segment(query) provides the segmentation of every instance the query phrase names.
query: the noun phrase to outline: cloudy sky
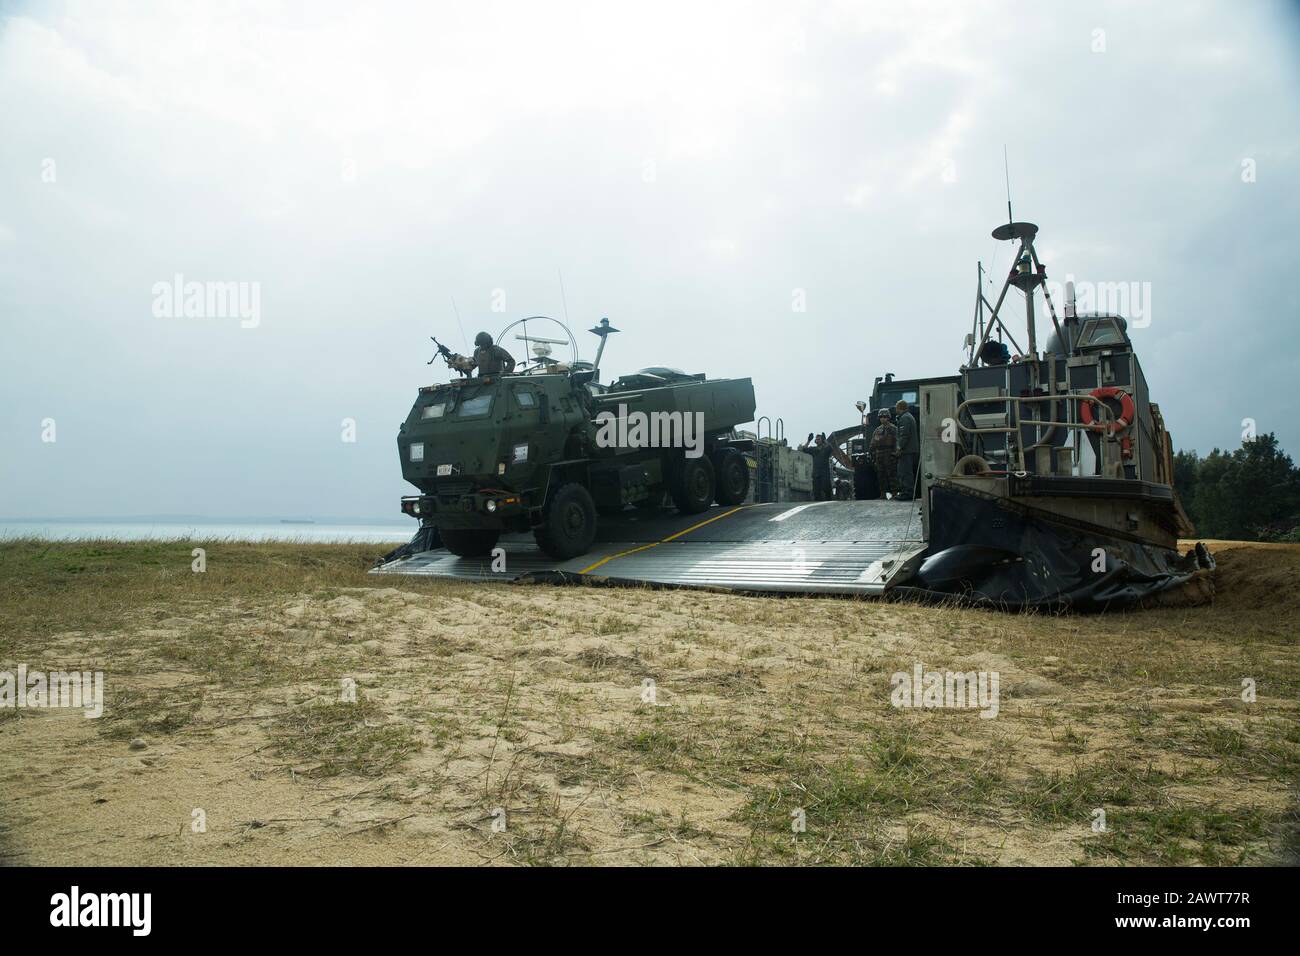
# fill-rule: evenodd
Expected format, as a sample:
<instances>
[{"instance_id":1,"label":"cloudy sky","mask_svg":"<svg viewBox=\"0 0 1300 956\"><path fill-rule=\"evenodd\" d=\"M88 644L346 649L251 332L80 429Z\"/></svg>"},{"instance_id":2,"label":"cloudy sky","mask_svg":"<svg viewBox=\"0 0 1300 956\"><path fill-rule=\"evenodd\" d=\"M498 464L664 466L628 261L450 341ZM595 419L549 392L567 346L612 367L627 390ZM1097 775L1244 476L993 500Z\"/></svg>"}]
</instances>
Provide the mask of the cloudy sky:
<instances>
[{"instance_id":1,"label":"cloudy sky","mask_svg":"<svg viewBox=\"0 0 1300 956\"><path fill-rule=\"evenodd\" d=\"M607 373L656 364L754 379L760 413L783 418L791 437L848 424L877 374L952 375L962 359L980 260L1000 278L1011 253L988 235L1005 217L1004 144L1016 215L1041 225L1039 248L1055 280L1138 283L1150 323L1133 333L1153 391L1181 448L1236 447L1246 417L1300 454L1295 384L1300 378L1300 24L1294 6L1270 3L668 3L264 3L8 2L0 5L0 515L391 515L404 492L393 439L418 387L448 373L427 365L431 333L453 346L523 315L566 313L589 358L596 339L581 331L605 315L622 330L606 351ZM159 315L157 284L184 281L244 283L258 294L256 318ZM355 420L356 442L343 442L343 419Z\"/></svg>"}]
</instances>

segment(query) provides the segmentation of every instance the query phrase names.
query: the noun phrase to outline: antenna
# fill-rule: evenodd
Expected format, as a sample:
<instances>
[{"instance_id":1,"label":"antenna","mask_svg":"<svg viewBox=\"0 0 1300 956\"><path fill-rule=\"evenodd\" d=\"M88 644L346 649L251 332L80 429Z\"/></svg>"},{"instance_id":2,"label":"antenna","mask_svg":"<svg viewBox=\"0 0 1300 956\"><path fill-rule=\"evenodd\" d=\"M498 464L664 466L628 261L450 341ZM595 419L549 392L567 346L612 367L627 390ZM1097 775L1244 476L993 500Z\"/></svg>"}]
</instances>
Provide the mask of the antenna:
<instances>
[{"instance_id":1,"label":"antenna","mask_svg":"<svg viewBox=\"0 0 1300 956\"><path fill-rule=\"evenodd\" d=\"M601 358L605 347L607 335L621 331L609 324L608 318L604 317L598 325L588 331L600 337L600 344L597 350L593 365L593 369L598 370Z\"/></svg>"},{"instance_id":2,"label":"antenna","mask_svg":"<svg viewBox=\"0 0 1300 956\"><path fill-rule=\"evenodd\" d=\"M1007 155L1007 147L1004 142L1004 169L1006 184L1007 201L1008 211L1008 224L1014 221L1012 213L1011 193L1009 182L1009 165Z\"/></svg>"},{"instance_id":3,"label":"antenna","mask_svg":"<svg viewBox=\"0 0 1300 956\"><path fill-rule=\"evenodd\" d=\"M454 297L452 297L451 300L454 312L456 316L462 340L463 346L468 350L468 342Z\"/></svg>"},{"instance_id":4,"label":"antenna","mask_svg":"<svg viewBox=\"0 0 1300 956\"><path fill-rule=\"evenodd\" d=\"M565 292L562 274L561 270L557 268L557 273L559 280L566 325L568 324L570 320L567 308L567 299Z\"/></svg>"}]
</instances>

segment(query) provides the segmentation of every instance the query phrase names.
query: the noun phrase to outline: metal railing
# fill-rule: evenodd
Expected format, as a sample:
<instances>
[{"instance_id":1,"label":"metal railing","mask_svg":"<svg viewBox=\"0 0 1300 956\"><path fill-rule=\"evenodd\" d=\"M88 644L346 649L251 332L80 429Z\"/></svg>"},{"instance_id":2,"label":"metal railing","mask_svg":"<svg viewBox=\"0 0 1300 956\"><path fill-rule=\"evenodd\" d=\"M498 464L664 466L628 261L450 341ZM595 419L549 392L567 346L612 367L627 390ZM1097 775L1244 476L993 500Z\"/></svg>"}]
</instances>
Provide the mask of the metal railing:
<instances>
[{"instance_id":1,"label":"metal railing","mask_svg":"<svg viewBox=\"0 0 1300 956\"><path fill-rule=\"evenodd\" d=\"M993 396L966 400L959 405L955 414L955 423L963 433L975 435L990 434L1005 434L1008 438L1008 454L1014 445L1019 472L1027 471L1025 453L1041 447L1051 447L1050 442L1057 428L1087 432L1095 432L1101 435L1099 463L1101 475L1108 475L1119 457L1115 454L1116 438L1110 427L1115 420L1111 409L1102 401L1089 394L1073 393L1062 393L1054 395L1032 396ZM1079 420L1062 422L1023 416L1021 406L1034 404L1071 402L1092 404L1098 413L1090 426ZM975 413L969 411L969 406L1003 404L1010 424L999 426L978 427L965 425L962 421L963 411L974 421ZM1022 439L1022 430L1025 426L1039 429L1036 442L1026 446ZM1072 456L1071 467L1077 470L1080 465L1081 441L1075 441L1071 447ZM1050 429L1045 437L1040 433L1043 427Z\"/></svg>"},{"instance_id":2,"label":"metal railing","mask_svg":"<svg viewBox=\"0 0 1300 956\"><path fill-rule=\"evenodd\" d=\"M782 418L777 418L774 430L772 419L765 415L759 417L756 422L755 437L761 441L763 438L763 422L767 421L768 427L767 439L779 443L784 441L784 423Z\"/></svg>"}]
</instances>

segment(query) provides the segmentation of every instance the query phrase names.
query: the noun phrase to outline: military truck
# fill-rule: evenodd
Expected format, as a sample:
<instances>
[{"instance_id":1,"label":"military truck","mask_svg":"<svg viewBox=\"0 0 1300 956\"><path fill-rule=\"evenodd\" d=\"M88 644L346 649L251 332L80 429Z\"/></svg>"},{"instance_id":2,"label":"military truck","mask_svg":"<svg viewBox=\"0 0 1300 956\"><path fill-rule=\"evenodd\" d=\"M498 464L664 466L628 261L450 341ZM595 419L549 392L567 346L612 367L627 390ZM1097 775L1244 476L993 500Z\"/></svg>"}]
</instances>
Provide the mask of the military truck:
<instances>
[{"instance_id":1,"label":"military truck","mask_svg":"<svg viewBox=\"0 0 1300 956\"><path fill-rule=\"evenodd\" d=\"M517 374L474 376L422 388L396 438L403 475L421 494L402 498L402 512L421 520L421 532L411 551L441 545L457 556L478 556L490 553L503 533L532 531L539 548L557 560L585 554L594 542L598 520L632 508L659 509L668 498L682 513L699 514L715 503L728 506L744 501L749 491L749 467L743 453L751 443L735 434L735 426L753 420L755 401L751 379L713 379L661 367L647 368L602 387L597 368L576 362L541 361Z\"/></svg>"}]
</instances>

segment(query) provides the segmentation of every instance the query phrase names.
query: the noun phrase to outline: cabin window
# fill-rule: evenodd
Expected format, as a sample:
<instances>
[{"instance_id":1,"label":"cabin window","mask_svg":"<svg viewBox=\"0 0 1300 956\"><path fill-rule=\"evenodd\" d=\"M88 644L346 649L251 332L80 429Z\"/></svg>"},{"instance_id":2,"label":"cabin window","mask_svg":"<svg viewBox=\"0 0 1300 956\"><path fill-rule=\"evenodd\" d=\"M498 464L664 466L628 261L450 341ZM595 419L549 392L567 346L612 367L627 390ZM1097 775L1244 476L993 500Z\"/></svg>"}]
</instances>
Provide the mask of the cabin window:
<instances>
[{"instance_id":1,"label":"cabin window","mask_svg":"<svg viewBox=\"0 0 1300 956\"><path fill-rule=\"evenodd\" d=\"M491 393L489 393L463 400L459 405L456 412L458 417L470 417L484 415L490 411L493 397Z\"/></svg>"},{"instance_id":2,"label":"cabin window","mask_svg":"<svg viewBox=\"0 0 1300 956\"><path fill-rule=\"evenodd\" d=\"M915 390L894 390L881 393L881 402L878 408L888 408L892 411L899 400L905 401L910 405L915 405L918 401L918 392Z\"/></svg>"},{"instance_id":3,"label":"cabin window","mask_svg":"<svg viewBox=\"0 0 1300 956\"><path fill-rule=\"evenodd\" d=\"M521 408L530 409L536 407L536 397L532 391L528 390L520 390L515 392L516 398Z\"/></svg>"},{"instance_id":4,"label":"cabin window","mask_svg":"<svg viewBox=\"0 0 1300 956\"><path fill-rule=\"evenodd\" d=\"M1092 320L1086 324L1081 336L1080 347L1091 347L1113 345L1122 345L1124 341L1123 334L1115 322L1108 320Z\"/></svg>"}]
</instances>

